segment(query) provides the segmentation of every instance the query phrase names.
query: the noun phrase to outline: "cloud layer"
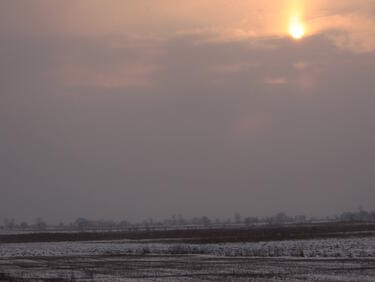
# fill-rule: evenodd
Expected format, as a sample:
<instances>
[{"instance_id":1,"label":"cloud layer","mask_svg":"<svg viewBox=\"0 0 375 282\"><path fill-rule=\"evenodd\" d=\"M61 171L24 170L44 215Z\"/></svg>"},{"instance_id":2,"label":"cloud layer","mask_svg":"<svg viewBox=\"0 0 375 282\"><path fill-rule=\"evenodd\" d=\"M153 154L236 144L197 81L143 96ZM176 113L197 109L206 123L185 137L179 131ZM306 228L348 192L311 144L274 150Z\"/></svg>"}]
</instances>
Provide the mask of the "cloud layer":
<instances>
[{"instance_id":1,"label":"cloud layer","mask_svg":"<svg viewBox=\"0 0 375 282\"><path fill-rule=\"evenodd\" d=\"M327 214L362 206L373 208L375 151L374 108L375 104L374 1L317 1L313 4L301 1L274 1L261 4L250 1L219 1L204 0L199 3L182 1L103 1L99 0L63 1L34 0L26 3L6 0L0 3L0 86L1 98L0 109L2 137L0 141L0 185L1 189L0 212L5 216L29 219L41 215L54 221L83 216L98 218L138 218L176 214L222 216L238 211L244 214L268 214L282 210L291 213ZM306 38L297 42L289 38L286 27L293 9L300 11L308 26Z\"/></svg>"}]
</instances>

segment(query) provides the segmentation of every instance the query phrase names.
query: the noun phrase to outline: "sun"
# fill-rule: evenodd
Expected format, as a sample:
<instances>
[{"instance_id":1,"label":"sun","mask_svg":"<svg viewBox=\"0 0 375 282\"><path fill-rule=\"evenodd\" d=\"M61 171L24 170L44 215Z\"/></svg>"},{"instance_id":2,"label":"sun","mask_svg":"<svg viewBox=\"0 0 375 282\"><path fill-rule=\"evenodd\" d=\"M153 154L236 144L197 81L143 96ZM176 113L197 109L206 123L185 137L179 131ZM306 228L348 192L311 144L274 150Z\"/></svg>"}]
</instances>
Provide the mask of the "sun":
<instances>
[{"instance_id":1,"label":"sun","mask_svg":"<svg viewBox=\"0 0 375 282\"><path fill-rule=\"evenodd\" d=\"M290 23L289 30L289 32L292 37L293 38L297 40L301 39L305 34L305 29L302 23L297 19L292 19Z\"/></svg>"}]
</instances>

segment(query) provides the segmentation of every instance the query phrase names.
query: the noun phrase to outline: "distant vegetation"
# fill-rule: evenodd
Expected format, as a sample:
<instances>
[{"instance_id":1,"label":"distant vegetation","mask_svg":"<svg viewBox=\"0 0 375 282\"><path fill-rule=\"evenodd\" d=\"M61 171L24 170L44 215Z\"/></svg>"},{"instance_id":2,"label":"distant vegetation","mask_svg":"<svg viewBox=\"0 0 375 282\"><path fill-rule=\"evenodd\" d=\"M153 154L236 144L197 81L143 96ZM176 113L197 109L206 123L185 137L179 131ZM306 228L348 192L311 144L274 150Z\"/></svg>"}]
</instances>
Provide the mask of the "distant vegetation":
<instances>
[{"instance_id":1,"label":"distant vegetation","mask_svg":"<svg viewBox=\"0 0 375 282\"><path fill-rule=\"evenodd\" d=\"M290 216L282 212L280 212L270 217L242 217L239 213L235 213L232 217L225 219L212 219L206 216L186 218L181 215L171 217L167 219L161 220L148 219L141 222L130 222L126 220L116 221L91 220L84 218L77 218L74 222L66 223L61 223L57 225L47 224L42 217L38 217L33 223L23 222L17 222L13 219L5 218L2 225L0 225L0 229L5 230L28 230L32 231L55 230L76 230L80 231L91 230L151 230L155 229L162 230L184 228L195 228L249 226L256 225L263 225L267 224L271 225L286 224L298 224L320 222L375 222L375 211L368 211L360 209L356 212L347 212L331 217L308 217L304 215Z\"/></svg>"}]
</instances>

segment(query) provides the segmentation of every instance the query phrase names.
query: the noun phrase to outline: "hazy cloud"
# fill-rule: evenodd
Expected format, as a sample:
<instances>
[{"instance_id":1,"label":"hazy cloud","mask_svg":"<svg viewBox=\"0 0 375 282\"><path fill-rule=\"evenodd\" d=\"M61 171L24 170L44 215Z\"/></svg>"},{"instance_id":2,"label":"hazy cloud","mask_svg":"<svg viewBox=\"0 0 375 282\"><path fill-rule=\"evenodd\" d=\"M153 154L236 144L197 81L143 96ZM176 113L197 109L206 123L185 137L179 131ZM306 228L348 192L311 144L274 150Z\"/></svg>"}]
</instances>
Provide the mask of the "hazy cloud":
<instances>
[{"instance_id":1,"label":"hazy cloud","mask_svg":"<svg viewBox=\"0 0 375 282\"><path fill-rule=\"evenodd\" d=\"M0 93L0 126L2 133L0 143L0 212L5 216L30 219L42 214L49 220L71 219L80 216L99 218L138 218L176 214L222 216L238 211L244 214L268 214L281 210L292 213L332 213L361 206L373 209L375 150L374 110L375 68L373 37L374 8L372 1L348 1L301 1L309 27L306 38L297 42L289 38L281 21L288 18L291 8L294 1L271 1L263 4L250 1L203 1L199 3L182 1L100 1L50 1L38 0L25 2L5 0L0 3Z\"/></svg>"}]
</instances>

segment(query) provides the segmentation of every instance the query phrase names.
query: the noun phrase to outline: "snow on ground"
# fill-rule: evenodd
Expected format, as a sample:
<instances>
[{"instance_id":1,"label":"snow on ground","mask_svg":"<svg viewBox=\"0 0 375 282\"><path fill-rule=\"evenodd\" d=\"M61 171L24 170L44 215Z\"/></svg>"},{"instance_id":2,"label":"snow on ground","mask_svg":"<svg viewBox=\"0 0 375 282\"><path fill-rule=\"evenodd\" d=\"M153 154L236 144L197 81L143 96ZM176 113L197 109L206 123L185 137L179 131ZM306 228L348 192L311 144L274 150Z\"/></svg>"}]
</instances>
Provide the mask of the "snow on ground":
<instances>
[{"instance_id":1,"label":"snow on ground","mask_svg":"<svg viewBox=\"0 0 375 282\"><path fill-rule=\"evenodd\" d=\"M201 254L218 256L239 257L305 257L310 258L315 257L328 258L332 257L353 258L364 258L375 257L375 237L369 237L365 238L335 239L279 241L251 243L198 244L168 243L134 242L129 242L129 240L121 241L62 242L52 243L31 243L9 244L0 244L0 258L25 257L41 257L84 256L109 255L134 255L153 254L157 255L178 254Z\"/></svg>"},{"instance_id":2,"label":"snow on ground","mask_svg":"<svg viewBox=\"0 0 375 282\"><path fill-rule=\"evenodd\" d=\"M139 281L150 282L160 281L167 282L184 281L188 282L209 281L234 281L279 282L283 281L304 282L308 281L321 282L368 282L375 281L375 274L374 259L344 259L322 258L316 259L270 258L219 257L215 256L187 255L167 256L163 255L143 256L115 256L61 257L55 257L16 258L0 259L0 281L43 281L47 280L66 281L85 281L89 282L110 281Z\"/></svg>"}]
</instances>

